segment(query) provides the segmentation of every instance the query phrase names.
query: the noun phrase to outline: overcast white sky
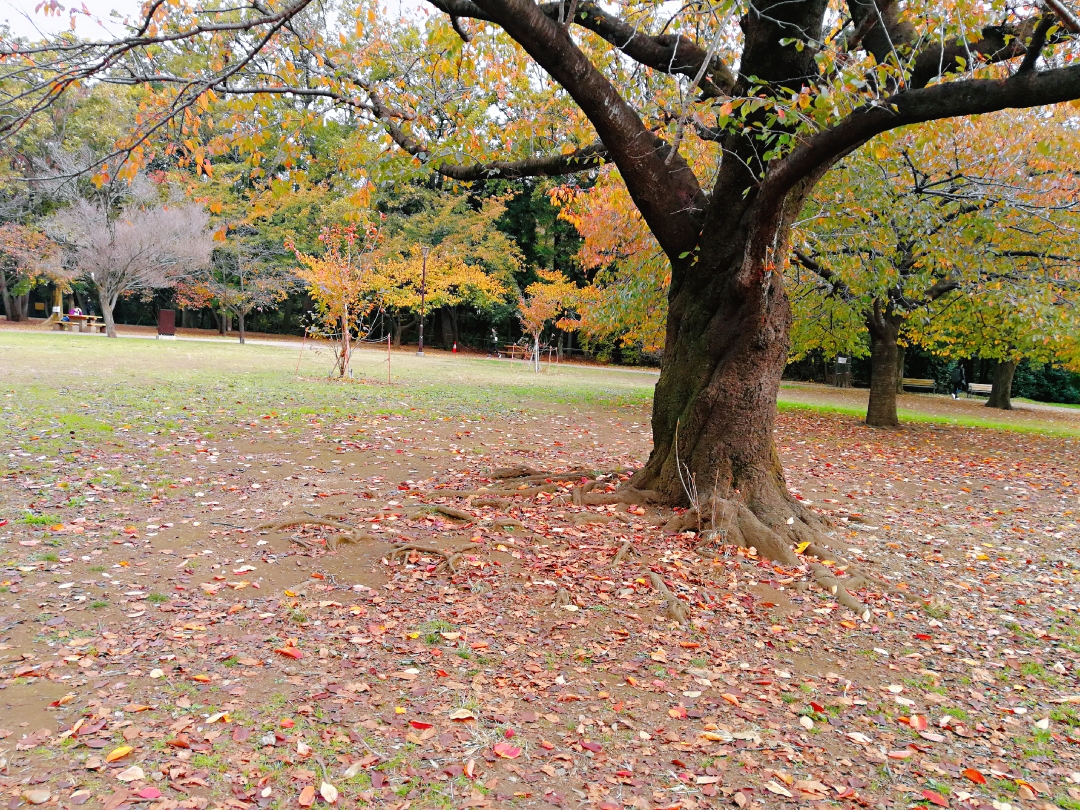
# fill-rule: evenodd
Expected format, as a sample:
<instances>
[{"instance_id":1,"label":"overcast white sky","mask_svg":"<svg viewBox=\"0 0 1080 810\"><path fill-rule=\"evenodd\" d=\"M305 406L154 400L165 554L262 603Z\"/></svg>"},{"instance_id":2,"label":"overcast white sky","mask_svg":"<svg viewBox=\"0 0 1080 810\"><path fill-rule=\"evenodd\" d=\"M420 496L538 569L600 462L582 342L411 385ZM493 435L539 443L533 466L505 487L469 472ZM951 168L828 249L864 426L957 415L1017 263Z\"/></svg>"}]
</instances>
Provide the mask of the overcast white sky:
<instances>
[{"instance_id":1,"label":"overcast white sky","mask_svg":"<svg viewBox=\"0 0 1080 810\"><path fill-rule=\"evenodd\" d=\"M70 25L70 14L66 11L57 16L47 16L34 10L40 0L0 0L0 19L6 20L14 34L34 39L39 38L42 32L49 34L67 29ZM107 26L110 21L110 12L114 10L120 14L120 19L137 14L142 4L140 0L60 0L66 8L76 7L81 9L84 4L95 20L81 14L77 15L77 33L87 37L100 37L103 33L102 22Z\"/></svg>"},{"instance_id":2,"label":"overcast white sky","mask_svg":"<svg viewBox=\"0 0 1080 810\"><path fill-rule=\"evenodd\" d=\"M0 20L6 20L15 35L35 39L39 38L42 32L52 34L69 28L71 16L66 10L58 16L46 16L33 10L40 0L0 0ZM84 4L94 19L81 14L76 16L77 32L84 37L101 37L107 28L113 33L120 33L119 25L109 26L112 21L110 12L115 11L120 15L116 21L137 15L142 5L142 0L60 0L66 9L74 7L81 9ZM384 4L393 12L410 12L428 5L422 0L389 0Z\"/></svg>"}]
</instances>

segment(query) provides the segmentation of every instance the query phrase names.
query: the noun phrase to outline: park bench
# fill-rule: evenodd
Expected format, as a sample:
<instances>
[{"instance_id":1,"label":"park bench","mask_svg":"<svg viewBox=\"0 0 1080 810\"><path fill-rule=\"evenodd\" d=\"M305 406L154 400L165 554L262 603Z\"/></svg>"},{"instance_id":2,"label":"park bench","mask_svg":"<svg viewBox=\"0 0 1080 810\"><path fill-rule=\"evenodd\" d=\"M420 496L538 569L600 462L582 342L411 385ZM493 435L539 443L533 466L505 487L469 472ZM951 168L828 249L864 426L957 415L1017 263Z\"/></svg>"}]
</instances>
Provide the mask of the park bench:
<instances>
[{"instance_id":1,"label":"park bench","mask_svg":"<svg viewBox=\"0 0 1080 810\"><path fill-rule=\"evenodd\" d=\"M926 389L932 392L936 392L936 381L932 379L904 378L902 380L902 384L904 388Z\"/></svg>"},{"instance_id":2,"label":"park bench","mask_svg":"<svg viewBox=\"0 0 1080 810\"><path fill-rule=\"evenodd\" d=\"M993 388L992 384L969 383L967 389L967 394L970 398L972 394L980 396L990 396Z\"/></svg>"}]
</instances>

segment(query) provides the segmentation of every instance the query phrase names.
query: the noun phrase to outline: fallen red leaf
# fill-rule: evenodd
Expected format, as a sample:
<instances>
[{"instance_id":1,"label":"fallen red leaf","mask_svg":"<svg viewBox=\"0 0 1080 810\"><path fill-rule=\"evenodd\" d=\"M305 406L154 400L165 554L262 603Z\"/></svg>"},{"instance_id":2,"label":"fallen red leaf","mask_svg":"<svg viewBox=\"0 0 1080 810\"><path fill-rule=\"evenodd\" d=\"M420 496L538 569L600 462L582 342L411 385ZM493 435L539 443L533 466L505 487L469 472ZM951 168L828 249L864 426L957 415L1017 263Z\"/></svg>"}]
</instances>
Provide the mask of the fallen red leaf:
<instances>
[{"instance_id":1,"label":"fallen red leaf","mask_svg":"<svg viewBox=\"0 0 1080 810\"><path fill-rule=\"evenodd\" d=\"M948 807L949 805L947 800L937 792L929 790L925 790L920 794L924 799L936 805L943 807Z\"/></svg>"},{"instance_id":2,"label":"fallen red leaf","mask_svg":"<svg viewBox=\"0 0 1080 810\"><path fill-rule=\"evenodd\" d=\"M497 756L509 759L514 759L520 756L522 749L505 742L500 742L493 745L493 750Z\"/></svg>"},{"instance_id":3,"label":"fallen red leaf","mask_svg":"<svg viewBox=\"0 0 1080 810\"><path fill-rule=\"evenodd\" d=\"M273 652L281 654L294 659L299 659L303 658L303 654L299 649L292 647L275 648Z\"/></svg>"},{"instance_id":4,"label":"fallen red leaf","mask_svg":"<svg viewBox=\"0 0 1080 810\"><path fill-rule=\"evenodd\" d=\"M987 780L983 774L974 768L967 768L961 772L963 776L973 783L981 785L986 784Z\"/></svg>"}]
</instances>

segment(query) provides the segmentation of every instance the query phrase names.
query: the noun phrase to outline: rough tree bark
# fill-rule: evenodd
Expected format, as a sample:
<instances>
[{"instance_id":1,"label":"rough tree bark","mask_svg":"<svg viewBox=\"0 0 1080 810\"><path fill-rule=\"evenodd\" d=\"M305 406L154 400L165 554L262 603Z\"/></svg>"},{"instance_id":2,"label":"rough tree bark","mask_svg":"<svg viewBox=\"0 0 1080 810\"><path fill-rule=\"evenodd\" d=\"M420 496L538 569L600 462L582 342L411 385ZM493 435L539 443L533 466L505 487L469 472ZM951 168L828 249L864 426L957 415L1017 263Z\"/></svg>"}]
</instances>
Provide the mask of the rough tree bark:
<instances>
[{"instance_id":1,"label":"rough tree bark","mask_svg":"<svg viewBox=\"0 0 1080 810\"><path fill-rule=\"evenodd\" d=\"M903 393L903 382L905 370L906 348L904 345L898 345L897 350L895 379L896 391L898 395Z\"/></svg>"},{"instance_id":2,"label":"rough tree bark","mask_svg":"<svg viewBox=\"0 0 1080 810\"><path fill-rule=\"evenodd\" d=\"M887 303L883 304L880 299L875 299L872 309L867 315L867 324L871 339L871 385L865 424L876 427L895 427L899 425L897 405L898 334L904 320L904 314L896 311Z\"/></svg>"},{"instance_id":3,"label":"rough tree bark","mask_svg":"<svg viewBox=\"0 0 1080 810\"><path fill-rule=\"evenodd\" d=\"M102 312L102 317L105 324L107 337L113 338L117 337L116 327L114 317L114 310L116 302L118 296L109 294L108 292L100 287L97 287L99 302Z\"/></svg>"},{"instance_id":4,"label":"rough tree bark","mask_svg":"<svg viewBox=\"0 0 1080 810\"><path fill-rule=\"evenodd\" d=\"M1011 399L1011 389L1016 368L1018 363L1015 359L1010 361L998 361L994 368L992 390L985 407L1012 410Z\"/></svg>"},{"instance_id":5,"label":"rough tree bark","mask_svg":"<svg viewBox=\"0 0 1080 810\"><path fill-rule=\"evenodd\" d=\"M2 298L6 315L8 320L14 322L24 321L27 317L29 294L24 294L20 295L11 293L6 280L2 272L0 272L0 298Z\"/></svg>"}]
</instances>

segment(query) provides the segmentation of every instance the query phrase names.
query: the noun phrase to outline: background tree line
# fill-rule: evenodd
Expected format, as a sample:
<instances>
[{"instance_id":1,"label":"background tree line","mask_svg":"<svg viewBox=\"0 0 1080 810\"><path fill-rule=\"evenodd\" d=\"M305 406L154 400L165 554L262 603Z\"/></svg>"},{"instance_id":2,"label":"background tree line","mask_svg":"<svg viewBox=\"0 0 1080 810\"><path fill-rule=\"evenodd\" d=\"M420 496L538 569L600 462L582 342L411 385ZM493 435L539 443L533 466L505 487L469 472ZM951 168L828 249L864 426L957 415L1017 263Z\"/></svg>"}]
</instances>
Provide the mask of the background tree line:
<instances>
[{"instance_id":1,"label":"background tree line","mask_svg":"<svg viewBox=\"0 0 1080 810\"><path fill-rule=\"evenodd\" d=\"M422 247L429 249L426 307L428 345L492 350L521 339L563 350L573 345L604 361L658 364L662 351L669 264L610 166L566 183L533 179L488 179L463 187L436 176L375 185L362 174L342 170L342 153L351 149L362 129L346 117L303 128L304 150L271 150L265 130L254 146L235 133L229 147L211 155L215 134L203 129L205 156L192 163L193 138L178 150L166 138L155 158L133 175L112 154L113 141L135 117L141 89L99 85L50 110L50 117L6 147L16 172L4 182L0 244L4 257L0 294L10 321L47 313L59 302L108 313L120 323L154 324L160 308L178 309L180 326L239 333L305 334L319 305L298 269L297 252L319 255L318 233L335 223L375 222L379 243L369 260L380 265L375 310L351 327L355 337L416 343ZM1000 115L901 130L848 157L815 192L796 225L794 258L784 266L795 313L788 377L823 380L835 355L853 357L854 382L874 389L870 422L894 425L898 377L930 377L947 390L950 368L963 362L969 382L992 382L1003 365L1013 372L1012 395L1059 402L1080 402L1077 368L1077 256L1074 251L1078 198L1071 158L1077 145L1076 120L1065 112L1030 115L1020 137ZM118 255L73 240L72 230L97 231L115 243L116 222L132 233L172 234L186 247L133 274L116 273L106 287L95 283ZM275 98L269 111L282 123L305 106L302 99ZM152 221L171 205L189 221L165 227ZM109 121L113 129L90 126L89 121Z\"/></svg>"}]
</instances>

